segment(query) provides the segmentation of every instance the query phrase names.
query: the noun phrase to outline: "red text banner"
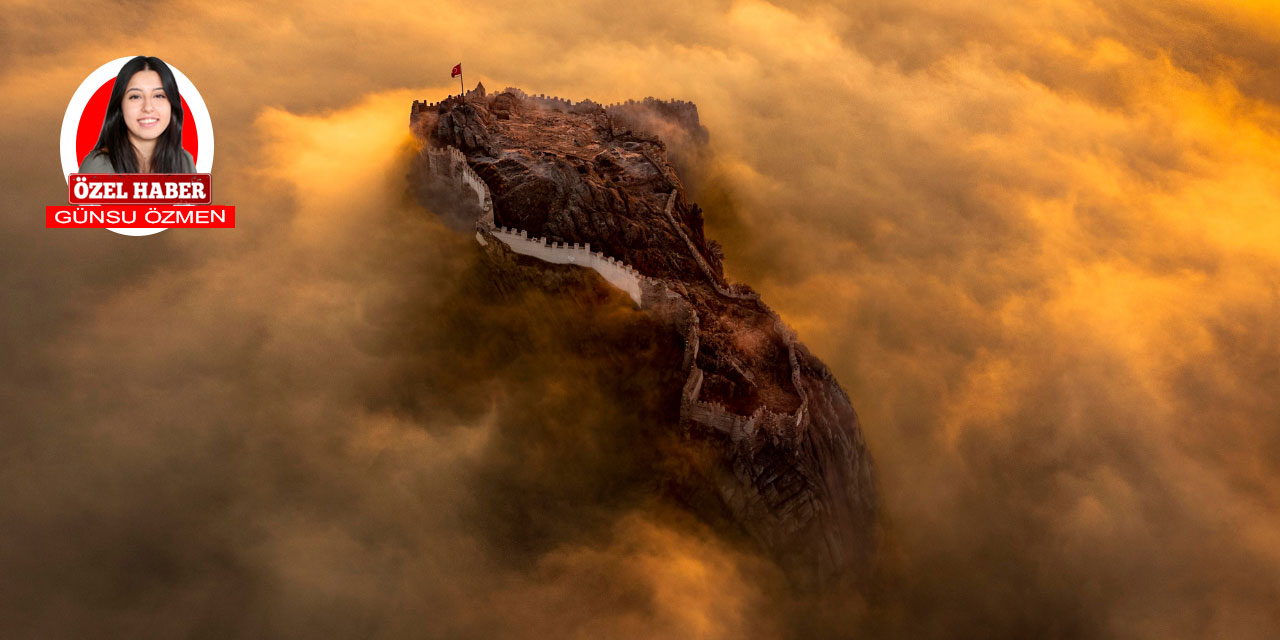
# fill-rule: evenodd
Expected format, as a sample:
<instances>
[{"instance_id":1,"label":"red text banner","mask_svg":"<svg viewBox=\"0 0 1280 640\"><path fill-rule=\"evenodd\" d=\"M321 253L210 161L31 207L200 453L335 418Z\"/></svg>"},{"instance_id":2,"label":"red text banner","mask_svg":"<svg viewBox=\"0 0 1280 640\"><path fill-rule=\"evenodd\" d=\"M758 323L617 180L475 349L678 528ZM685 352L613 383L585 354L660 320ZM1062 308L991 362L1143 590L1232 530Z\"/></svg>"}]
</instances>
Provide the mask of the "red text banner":
<instances>
[{"instance_id":1,"label":"red text banner","mask_svg":"<svg viewBox=\"0 0 1280 640\"><path fill-rule=\"evenodd\" d=\"M93 206L46 206L46 228L235 228L235 206L207 205L115 205Z\"/></svg>"},{"instance_id":2,"label":"red text banner","mask_svg":"<svg viewBox=\"0 0 1280 640\"><path fill-rule=\"evenodd\" d=\"M190 205L211 203L211 180L209 174L80 174L70 175L68 200L72 204L156 204L185 204Z\"/></svg>"}]
</instances>

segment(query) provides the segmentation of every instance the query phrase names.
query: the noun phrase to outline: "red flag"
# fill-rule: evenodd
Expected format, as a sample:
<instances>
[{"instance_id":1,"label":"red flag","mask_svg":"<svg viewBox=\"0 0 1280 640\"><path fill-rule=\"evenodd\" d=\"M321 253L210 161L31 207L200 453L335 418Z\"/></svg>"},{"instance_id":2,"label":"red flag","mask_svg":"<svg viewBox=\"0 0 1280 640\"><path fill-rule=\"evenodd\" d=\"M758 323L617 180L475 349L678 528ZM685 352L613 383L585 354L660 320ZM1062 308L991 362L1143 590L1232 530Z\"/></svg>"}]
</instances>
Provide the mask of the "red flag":
<instances>
[{"instance_id":1,"label":"red flag","mask_svg":"<svg viewBox=\"0 0 1280 640\"><path fill-rule=\"evenodd\" d=\"M461 63L459 63L453 67L451 73L451 78L456 77L462 74L462 70Z\"/></svg>"}]
</instances>

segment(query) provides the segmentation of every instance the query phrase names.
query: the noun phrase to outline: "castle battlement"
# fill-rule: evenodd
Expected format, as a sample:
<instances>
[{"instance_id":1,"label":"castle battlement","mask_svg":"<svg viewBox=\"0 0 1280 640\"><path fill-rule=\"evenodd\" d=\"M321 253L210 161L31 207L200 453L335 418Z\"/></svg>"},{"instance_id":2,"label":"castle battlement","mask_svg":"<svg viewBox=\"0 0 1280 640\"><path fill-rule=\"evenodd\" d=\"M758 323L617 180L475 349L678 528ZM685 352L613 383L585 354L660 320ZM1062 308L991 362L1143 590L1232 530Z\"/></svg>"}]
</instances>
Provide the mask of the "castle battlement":
<instances>
[{"instance_id":1,"label":"castle battlement","mask_svg":"<svg viewBox=\"0 0 1280 640\"><path fill-rule=\"evenodd\" d=\"M491 193L487 185L467 162L465 154L454 146L426 151L431 173L455 179L473 191L482 213L476 223L476 239L483 246L487 246L486 236L501 242L516 254L530 256L552 264L568 264L592 269L613 286L627 293L639 307L679 297L663 281L645 276L624 261L591 249L590 243L568 243L541 237L530 237L527 230L495 225ZM686 346L685 366L689 372L682 390L680 413L681 420L708 428L727 436L734 442L750 439L763 427L771 434L798 437L801 427L808 415L808 396L803 387L795 345L795 333L777 318L773 325L787 347L792 383L802 402L795 412L778 413L761 406L747 416L732 412L722 403L700 399L705 372L696 364L700 343L697 311L689 308L690 317L682 321ZM745 300L759 300L758 294L740 292L721 284L672 214L679 192L673 189L664 210L664 215L686 244L701 269L717 292L726 297Z\"/></svg>"},{"instance_id":2,"label":"castle battlement","mask_svg":"<svg viewBox=\"0 0 1280 640\"><path fill-rule=\"evenodd\" d=\"M467 164L465 154L455 147L448 146L441 149L429 149L427 153L430 170L438 175L448 176L458 180L474 192L482 213L476 224L479 242L485 244L483 237L488 236L501 241L517 254L528 255L553 264L571 264L593 269L608 282L627 293L639 307L643 304L642 285L646 278L631 266L601 252L591 250L589 243L568 243L540 237L529 237L527 230L518 230L495 225L491 193L479 175Z\"/></svg>"}]
</instances>

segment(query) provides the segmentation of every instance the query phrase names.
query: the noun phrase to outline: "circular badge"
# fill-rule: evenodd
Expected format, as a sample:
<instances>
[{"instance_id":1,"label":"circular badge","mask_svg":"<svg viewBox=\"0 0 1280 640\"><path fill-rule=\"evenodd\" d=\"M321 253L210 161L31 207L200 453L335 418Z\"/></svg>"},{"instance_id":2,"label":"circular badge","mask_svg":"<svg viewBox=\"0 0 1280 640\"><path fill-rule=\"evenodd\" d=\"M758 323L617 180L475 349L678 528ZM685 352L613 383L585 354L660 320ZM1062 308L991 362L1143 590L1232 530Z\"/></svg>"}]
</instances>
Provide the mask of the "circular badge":
<instances>
[{"instance_id":1,"label":"circular badge","mask_svg":"<svg viewBox=\"0 0 1280 640\"><path fill-rule=\"evenodd\" d=\"M71 98L61 127L60 154L65 180L69 183L70 175L78 170L81 162L96 144L105 116L107 105L115 80L121 69L133 56L116 59L104 64L88 75ZM214 154L214 135L208 110L198 90L180 70L170 64L180 94L185 124L182 137L182 147L193 155L197 173L211 173ZM111 231L125 235L138 236L151 235L166 230L162 228L112 228Z\"/></svg>"}]
</instances>

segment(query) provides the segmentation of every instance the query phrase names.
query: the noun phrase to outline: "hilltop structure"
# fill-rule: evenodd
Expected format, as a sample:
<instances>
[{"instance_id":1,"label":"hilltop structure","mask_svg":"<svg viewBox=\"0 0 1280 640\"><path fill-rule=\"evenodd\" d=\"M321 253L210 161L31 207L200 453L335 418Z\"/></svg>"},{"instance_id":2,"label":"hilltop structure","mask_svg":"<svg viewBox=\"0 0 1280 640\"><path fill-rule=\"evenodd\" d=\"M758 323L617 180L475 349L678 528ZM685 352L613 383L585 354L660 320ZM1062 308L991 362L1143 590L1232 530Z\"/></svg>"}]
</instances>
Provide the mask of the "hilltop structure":
<instances>
[{"instance_id":1,"label":"hilltop structure","mask_svg":"<svg viewBox=\"0 0 1280 640\"><path fill-rule=\"evenodd\" d=\"M669 390L679 401L678 423L670 426L699 451L681 481L708 522L726 518L751 537L801 584L822 585L841 580L866 581L878 545L877 492L873 467L855 411L834 377L752 289L726 280L718 246L704 237L701 208L686 200L681 180L669 162L664 137L677 137L685 144L704 144L708 138L692 103L649 99L607 105L525 93L512 87L492 96L481 87L436 103L413 102L409 125L424 143L417 179L424 194L452 193L452 202L432 202L432 209L451 210L454 227L473 227L477 241L494 260L530 258L547 265L570 265L590 270L679 333L685 347L680 387Z\"/></svg>"}]
</instances>

